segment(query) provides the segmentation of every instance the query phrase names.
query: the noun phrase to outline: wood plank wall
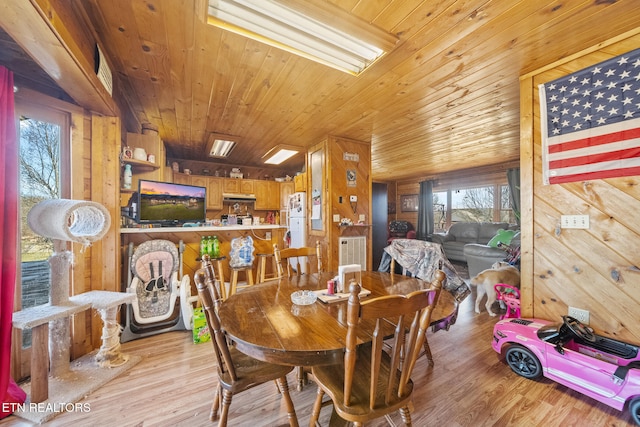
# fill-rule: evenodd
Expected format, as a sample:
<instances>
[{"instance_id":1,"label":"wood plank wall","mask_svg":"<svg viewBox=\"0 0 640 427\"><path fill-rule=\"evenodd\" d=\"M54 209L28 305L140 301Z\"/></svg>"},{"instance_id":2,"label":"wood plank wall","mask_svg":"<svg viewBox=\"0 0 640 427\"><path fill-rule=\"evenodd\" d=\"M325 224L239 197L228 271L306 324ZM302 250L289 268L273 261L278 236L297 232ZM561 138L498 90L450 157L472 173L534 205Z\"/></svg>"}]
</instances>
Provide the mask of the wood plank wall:
<instances>
[{"instance_id":1,"label":"wood plank wall","mask_svg":"<svg viewBox=\"0 0 640 427\"><path fill-rule=\"evenodd\" d=\"M372 182L371 175L371 147L369 143L335 136L328 136L326 140L311 148L309 153L319 150L324 150L325 156L325 162L322 173L322 180L323 184L322 195L323 204L322 208L323 230L319 231L309 229L308 246L314 246L316 241L320 241L326 257L324 268L330 271L337 271L339 260L338 238L342 237L367 236L367 270L371 269L372 264L371 247L371 202L370 198ZM364 215L366 227L341 227L333 219L334 215L352 220L355 225L358 221L360 215ZM312 190L311 177L313 173L311 161L308 161L307 199L310 204L310 194ZM347 182L347 170L355 171L355 185L351 186ZM354 209L349 200L350 195L357 195L357 202ZM358 161L345 159L345 153L358 156Z\"/></svg>"},{"instance_id":2,"label":"wood plank wall","mask_svg":"<svg viewBox=\"0 0 640 427\"><path fill-rule=\"evenodd\" d=\"M71 145L71 166L72 176L81 177L81 179L72 179L71 198L75 200L91 200L91 115L83 113L72 115L72 136L71 141L76 143ZM74 359L89 352L93 349L92 336L92 309L73 316L71 324L72 330L71 358ZM72 271L73 277L71 291L74 295L89 291L91 287L91 249L81 252L79 245L74 245L74 259L81 261L75 263Z\"/></svg>"},{"instance_id":3,"label":"wood plank wall","mask_svg":"<svg viewBox=\"0 0 640 427\"><path fill-rule=\"evenodd\" d=\"M640 47L640 35L627 35L573 56L563 63L558 63L521 78L522 97L521 154L523 218L522 239L523 243L522 274L523 304L525 315L553 319L567 314L568 305L590 311L590 325L598 331L615 338L640 343L640 326L637 321L640 297L640 223L637 218L640 207L640 176L550 185L542 185L542 168L538 85ZM564 214L584 214L590 217L590 229L560 229L560 217Z\"/></svg>"},{"instance_id":4,"label":"wood plank wall","mask_svg":"<svg viewBox=\"0 0 640 427\"><path fill-rule=\"evenodd\" d=\"M330 182L329 196L330 212L327 223L329 228L329 241L327 246L330 250L329 258L331 270L337 271L339 260L339 248L338 241L339 237L362 236L367 236L367 270L371 270L372 261L371 252L371 227L357 228L350 228L338 227L332 216L337 215L341 218L350 218L354 224L358 223L360 215L365 216L364 224L371 224L371 147L369 143L338 137L331 136L328 145L330 154L329 158L328 171ZM347 176L347 170L355 172L355 182L348 183ZM345 154L357 155L358 161L350 160L349 156L345 159ZM353 204L349 201L349 196L357 196L357 202Z\"/></svg>"}]
</instances>

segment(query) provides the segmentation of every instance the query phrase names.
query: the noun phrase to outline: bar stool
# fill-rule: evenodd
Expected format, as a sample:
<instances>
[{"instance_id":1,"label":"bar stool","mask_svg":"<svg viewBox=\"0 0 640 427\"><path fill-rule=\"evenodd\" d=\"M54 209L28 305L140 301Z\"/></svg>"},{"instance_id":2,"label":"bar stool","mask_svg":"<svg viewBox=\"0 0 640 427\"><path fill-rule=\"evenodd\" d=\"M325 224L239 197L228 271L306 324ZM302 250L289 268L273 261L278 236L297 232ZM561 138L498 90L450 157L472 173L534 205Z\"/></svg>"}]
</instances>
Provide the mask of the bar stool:
<instances>
[{"instance_id":1,"label":"bar stool","mask_svg":"<svg viewBox=\"0 0 640 427\"><path fill-rule=\"evenodd\" d=\"M245 279L247 283L247 286L253 286L254 284L252 268L252 264L251 266L246 266L230 267L231 275L229 297L237 292L238 276L240 272L245 272Z\"/></svg>"},{"instance_id":2,"label":"bar stool","mask_svg":"<svg viewBox=\"0 0 640 427\"><path fill-rule=\"evenodd\" d=\"M273 253L259 253L255 255L259 258L256 280L258 284L265 282L268 279L277 278L277 270L274 258ZM270 259L272 264L272 273L268 278L266 271L267 260Z\"/></svg>"},{"instance_id":3,"label":"bar stool","mask_svg":"<svg viewBox=\"0 0 640 427\"><path fill-rule=\"evenodd\" d=\"M237 292L238 276L240 272L244 272L247 286L254 286L253 273L254 250L253 239L249 236L233 238L231 244L231 248L229 256L229 266L231 273L229 297Z\"/></svg>"}]
</instances>

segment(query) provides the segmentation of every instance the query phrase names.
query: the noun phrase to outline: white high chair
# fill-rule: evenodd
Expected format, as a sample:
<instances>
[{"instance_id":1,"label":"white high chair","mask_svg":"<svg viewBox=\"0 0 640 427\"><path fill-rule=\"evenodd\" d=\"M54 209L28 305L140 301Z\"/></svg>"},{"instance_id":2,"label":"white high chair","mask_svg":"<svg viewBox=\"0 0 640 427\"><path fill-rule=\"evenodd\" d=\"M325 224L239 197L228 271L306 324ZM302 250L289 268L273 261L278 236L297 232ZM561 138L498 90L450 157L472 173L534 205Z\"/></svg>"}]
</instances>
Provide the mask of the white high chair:
<instances>
[{"instance_id":1,"label":"white high chair","mask_svg":"<svg viewBox=\"0 0 640 427\"><path fill-rule=\"evenodd\" d=\"M125 312L124 328L121 337L121 342L175 330L192 330L193 303L197 301L197 296L191 296L191 288L190 277L183 274L182 255L184 248L183 241L179 242L178 249L174 243L167 240L157 239L142 243L134 250L133 242L129 246L128 261L128 285L126 292L135 293L136 297Z\"/></svg>"}]
</instances>

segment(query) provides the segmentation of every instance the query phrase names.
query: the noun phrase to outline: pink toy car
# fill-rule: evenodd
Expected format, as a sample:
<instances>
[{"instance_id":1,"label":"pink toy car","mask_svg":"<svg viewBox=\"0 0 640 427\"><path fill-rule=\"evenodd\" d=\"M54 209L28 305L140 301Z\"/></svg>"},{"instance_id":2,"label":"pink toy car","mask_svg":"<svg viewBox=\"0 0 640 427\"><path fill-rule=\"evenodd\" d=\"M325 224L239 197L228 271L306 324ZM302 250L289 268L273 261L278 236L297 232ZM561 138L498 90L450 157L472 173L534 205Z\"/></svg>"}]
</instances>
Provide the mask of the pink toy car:
<instances>
[{"instance_id":1,"label":"pink toy car","mask_svg":"<svg viewBox=\"0 0 640 427\"><path fill-rule=\"evenodd\" d=\"M638 346L595 334L592 329L570 316L564 316L561 324L539 319L503 319L495 325L492 346L495 351L504 356L506 362L514 372L526 378L535 379L542 375L607 405L622 411L626 404L635 423L640 425L640 359Z\"/></svg>"}]
</instances>

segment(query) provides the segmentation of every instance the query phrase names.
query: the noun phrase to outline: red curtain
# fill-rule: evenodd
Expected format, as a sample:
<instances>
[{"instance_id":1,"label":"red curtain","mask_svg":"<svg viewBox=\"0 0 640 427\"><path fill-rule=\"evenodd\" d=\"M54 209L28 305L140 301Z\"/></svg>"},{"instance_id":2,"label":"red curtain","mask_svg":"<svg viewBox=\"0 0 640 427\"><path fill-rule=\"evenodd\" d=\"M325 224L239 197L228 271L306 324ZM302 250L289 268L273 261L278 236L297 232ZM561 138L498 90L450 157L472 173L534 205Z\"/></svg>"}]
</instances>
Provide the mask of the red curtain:
<instances>
[{"instance_id":1,"label":"red curtain","mask_svg":"<svg viewBox=\"0 0 640 427\"><path fill-rule=\"evenodd\" d=\"M10 374L12 321L17 262L18 212L19 183L18 178L18 142L14 109L13 74L4 67L0 66L0 164L4 166L0 170L0 255L2 262L0 273L0 396L1 406L0 419L13 412L11 403L24 403L26 396L25 392L16 385Z\"/></svg>"}]
</instances>

